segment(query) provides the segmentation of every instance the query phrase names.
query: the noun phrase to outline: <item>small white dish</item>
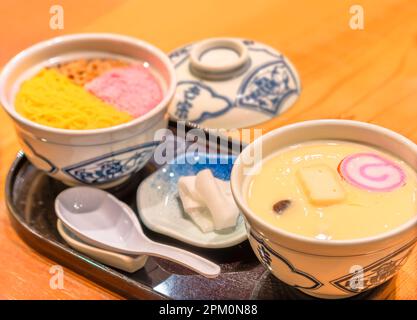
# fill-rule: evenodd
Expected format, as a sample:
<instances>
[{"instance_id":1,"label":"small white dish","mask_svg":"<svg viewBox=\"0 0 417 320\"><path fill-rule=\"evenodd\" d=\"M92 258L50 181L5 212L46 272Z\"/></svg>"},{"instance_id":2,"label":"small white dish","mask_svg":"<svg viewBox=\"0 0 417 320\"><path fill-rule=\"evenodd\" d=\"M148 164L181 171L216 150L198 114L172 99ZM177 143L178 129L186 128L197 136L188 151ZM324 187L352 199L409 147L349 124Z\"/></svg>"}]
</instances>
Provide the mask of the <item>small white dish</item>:
<instances>
[{"instance_id":1,"label":"small white dish","mask_svg":"<svg viewBox=\"0 0 417 320\"><path fill-rule=\"evenodd\" d=\"M137 192L137 204L140 217L145 226L154 231L171 237L198 247L209 248L224 248L236 245L247 239L246 231L244 221L242 215L239 216L237 226L231 230L227 230L204 233L196 226L183 210L181 202L178 196L177 184L179 177L193 175L204 169L210 169L215 177L225 180L229 180L231 170L235 157L233 156L214 154L200 154L187 154L181 155L145 179L140 185ZM223 159L221 164L219 158Z\"/></svg>"},{"instance_id":2,"label":"small white dish","mask_svg":"<svg viewBox=\"0 0 417 320\"><path fill-rule=\"evenodd\" d=\"M78 251L106 265L131 273L135 272L140 269L144 266L147 260L148 256L144 255L128 255L114 252L106 250L89 245L82 241L64 226L61 220L57 219L57 227L58 231L62 238L66 241L69 246Z\"/></svg>"}]
</instances>

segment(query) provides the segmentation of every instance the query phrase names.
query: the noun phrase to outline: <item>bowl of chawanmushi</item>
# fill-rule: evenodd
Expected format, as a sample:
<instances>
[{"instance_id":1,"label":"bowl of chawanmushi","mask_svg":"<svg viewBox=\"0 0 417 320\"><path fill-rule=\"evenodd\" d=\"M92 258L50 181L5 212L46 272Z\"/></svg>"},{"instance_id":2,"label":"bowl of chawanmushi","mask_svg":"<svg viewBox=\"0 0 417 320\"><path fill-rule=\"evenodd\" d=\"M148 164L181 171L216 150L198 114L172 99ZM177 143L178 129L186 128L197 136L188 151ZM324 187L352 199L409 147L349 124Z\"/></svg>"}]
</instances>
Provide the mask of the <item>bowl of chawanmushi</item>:
<instances>
[{"instance_id":1,"label":"bowl of chawanmushi","mask_svg":"<svg viewBox=\"0 0 417 320\"><path fill-rule=\"evenodd\" d=\"M402 135L380 126L357 121L328 119L306 121L288 125L274 130L257 139L244 149L235 162L231 174L231 189L235 200L245 218L249 242L259 261L280 280L314 297L333 299L350 297L382 285L396 275L404 264L415 246L417 237L417 145Z\"/></svg>"}]
</instances>

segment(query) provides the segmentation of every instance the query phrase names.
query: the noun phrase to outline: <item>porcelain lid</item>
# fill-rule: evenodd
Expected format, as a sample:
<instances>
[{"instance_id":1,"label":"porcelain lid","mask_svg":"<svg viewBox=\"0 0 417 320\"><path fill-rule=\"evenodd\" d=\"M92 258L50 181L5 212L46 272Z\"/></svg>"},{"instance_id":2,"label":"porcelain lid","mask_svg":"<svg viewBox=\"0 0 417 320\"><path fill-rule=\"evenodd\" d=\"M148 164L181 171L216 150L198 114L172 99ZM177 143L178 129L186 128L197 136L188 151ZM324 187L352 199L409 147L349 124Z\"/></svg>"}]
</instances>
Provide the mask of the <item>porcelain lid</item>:
<instances>
[{"instance_id":1,"label":"porcelain lid","mask_svg":"<svg viewBox=\"0 0 417 320\"><path fill-rule=\"evenodd\" d=\"M175 96L169 108L170 117L176 120L182 120L204 128L217 128L230 129L248 127L264 122L278 115L288 109L297 99L301 91L298 73L291 63L281 53L266 45L255 41L235 38L211 38L185 46L174 51L169 55L176 69L178 83Z\"/></svg>"}]
</instances>

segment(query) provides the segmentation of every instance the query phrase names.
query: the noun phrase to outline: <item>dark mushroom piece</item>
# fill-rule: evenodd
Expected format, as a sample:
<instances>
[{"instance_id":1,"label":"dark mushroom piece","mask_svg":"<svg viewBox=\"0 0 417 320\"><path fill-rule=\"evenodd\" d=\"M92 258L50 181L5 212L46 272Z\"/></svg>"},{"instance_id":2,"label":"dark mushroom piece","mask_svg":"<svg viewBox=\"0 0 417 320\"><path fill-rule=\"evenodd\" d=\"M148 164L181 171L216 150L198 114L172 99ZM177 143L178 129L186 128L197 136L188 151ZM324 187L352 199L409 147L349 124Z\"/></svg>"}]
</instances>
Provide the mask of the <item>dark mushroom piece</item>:
<instances>
[{"instance_id":1,"label":"dark mushroom piece","mask_svg":"<svg viewBox=\"0 0 417 320\"><path fill-rule=\"evenodd\" d=\"M291 200L283 200L279 201L273 205L273 209L276 213L281 215L284 211L289 208L291 204Z\"/></svg>"}]
</instances>

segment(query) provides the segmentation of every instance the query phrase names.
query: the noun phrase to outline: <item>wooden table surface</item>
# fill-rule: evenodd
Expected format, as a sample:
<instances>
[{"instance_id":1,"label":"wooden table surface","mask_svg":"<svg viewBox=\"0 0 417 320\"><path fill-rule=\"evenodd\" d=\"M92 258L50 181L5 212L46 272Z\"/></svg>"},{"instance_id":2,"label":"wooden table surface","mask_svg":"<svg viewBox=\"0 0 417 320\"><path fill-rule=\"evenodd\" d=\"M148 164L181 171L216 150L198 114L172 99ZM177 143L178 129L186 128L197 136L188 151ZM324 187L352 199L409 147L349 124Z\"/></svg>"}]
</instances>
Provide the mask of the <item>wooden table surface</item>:
<instances>
[{"instance_id":1,"label":"wooden table surface","mask_svg":"<svg viewBox=\"0 0 417 320\"><path fill-rule=\"evenodd\" d=\"M378 124L394 130L417 142L417 2L413 0L336 0L295 0L291 1L269 0L246 1L236 0L195 1L191 0L163 1L113 0L72 0L62 1L34 0L2 0L0 4L0 37L1 41L0 66L19 51L38 41L58 35L79 32L114 32L128 34L152 42L167 52L183 44L203 38L217 36L234 36L254 39L270 44L285 53L294 63L300 74L303 89L300 99L290 110L280 117L262 126L267 130L289 123L307 119L326 118L356 119ZM64 289L51 290L49 269L55 263L36 253L20 240L10 225L4 202L4 181L10 165L19 149L11 122L4 113L0 110L0 189L0 299L118 299L119 297L65 269ZM380 298L401 299L417 299L417 253L415 250L399 275L381 293ZM49 7L58 2L64 7L64 29L58 31L49 29ZM354 3L363 6L365 19L364 30L352 30L349 26L350 15L349 10Z\"/></svg>"}]
</instances>

